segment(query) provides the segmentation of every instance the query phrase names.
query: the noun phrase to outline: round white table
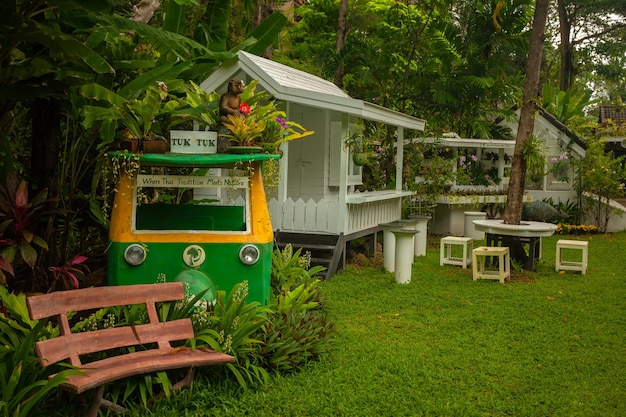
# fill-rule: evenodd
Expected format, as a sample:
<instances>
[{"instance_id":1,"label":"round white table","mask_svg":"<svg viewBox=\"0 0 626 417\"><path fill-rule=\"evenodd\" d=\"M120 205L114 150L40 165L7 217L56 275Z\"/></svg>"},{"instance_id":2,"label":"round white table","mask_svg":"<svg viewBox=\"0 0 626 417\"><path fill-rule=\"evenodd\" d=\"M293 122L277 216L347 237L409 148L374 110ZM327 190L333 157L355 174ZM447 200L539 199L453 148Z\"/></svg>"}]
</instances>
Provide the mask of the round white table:
<instances>
[{"instance_id":1,"label":"round white table","mask_svg":"<svg viewBox=\"0 0 626 417\"><path fill-rule=\"evenodd\" d=\"M502 219L473 220L476 230L485 232L487 246L498 246L502 244L518 244L522 251L511 249L511 257L526 265L525 269L534 271L534 264L536 259L540 257L540 238L550 236L555 232L557 226L555 224L535 221L521 221L520 225L510 224L505 224ZM523 243L528 243L530 248L527 255L523 249Z\"/></svg>"}]
</instances>

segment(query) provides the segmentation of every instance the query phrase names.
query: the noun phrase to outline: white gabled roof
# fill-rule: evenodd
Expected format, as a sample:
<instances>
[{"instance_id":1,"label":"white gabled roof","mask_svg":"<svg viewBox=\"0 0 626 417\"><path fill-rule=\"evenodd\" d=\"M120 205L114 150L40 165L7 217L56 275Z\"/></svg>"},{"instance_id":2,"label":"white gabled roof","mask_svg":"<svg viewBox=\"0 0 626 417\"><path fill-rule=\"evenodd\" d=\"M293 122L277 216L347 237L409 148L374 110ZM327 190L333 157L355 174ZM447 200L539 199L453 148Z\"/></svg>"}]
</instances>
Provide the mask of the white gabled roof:
<instances>
[{"instance_id":1,"label":"white gabled roof","mask_svg":"<svg viewBox=\"0 0 626 417\"><path fill-rule=\"evenodd\" d=\"M395 126L424 131L425 121L421 119L398 112L364 101L352 98L342 90L332 83L313 75L261 57L253 55L243 51L238 51L239 60L235 62L225 63L201 84L201 88L205 90L216 90L227 82L241 70L251 78L259 81L260 85L277 99L288 102L296 103L312 107L327 109L373 121L382 122Z\"/></svg>"}]
</instances>

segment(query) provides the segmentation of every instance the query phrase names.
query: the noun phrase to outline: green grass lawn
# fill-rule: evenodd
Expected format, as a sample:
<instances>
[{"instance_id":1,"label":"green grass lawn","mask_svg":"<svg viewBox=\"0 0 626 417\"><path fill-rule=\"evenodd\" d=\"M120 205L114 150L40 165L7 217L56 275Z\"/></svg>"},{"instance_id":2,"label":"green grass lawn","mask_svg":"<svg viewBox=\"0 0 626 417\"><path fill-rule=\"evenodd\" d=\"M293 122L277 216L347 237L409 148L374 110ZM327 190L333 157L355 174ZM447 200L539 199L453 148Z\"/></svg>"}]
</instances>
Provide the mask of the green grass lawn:
<instances>
[{"instance_id":1,"label":"green grass lawn","mask_svg":"<svg viewBox=\"0 0 626 417\"><path fill-rule=\"evenodd\" d=\"M569 272L562 275L554 271L555 247L558 236L544 239L542 257L534 273L514 270L512 280L503 285L496 281L472 281L471 270L452 266L439 267L438 238L429 238L428 255L415 259L411 284L397 285L392 273L383 273L379 266L359 267L350 266L322 285L328 312L337 329L331 356L294 375L274 379L268 387L243 393L223 384L207 386L207 379L198 378L193 391L177 394L170 402L162 401L135 415L174 416L567 416L626 416L626 233L610 235L589 235L580 238L590 240L588 275Z\"/></svg>"}]
</instances>

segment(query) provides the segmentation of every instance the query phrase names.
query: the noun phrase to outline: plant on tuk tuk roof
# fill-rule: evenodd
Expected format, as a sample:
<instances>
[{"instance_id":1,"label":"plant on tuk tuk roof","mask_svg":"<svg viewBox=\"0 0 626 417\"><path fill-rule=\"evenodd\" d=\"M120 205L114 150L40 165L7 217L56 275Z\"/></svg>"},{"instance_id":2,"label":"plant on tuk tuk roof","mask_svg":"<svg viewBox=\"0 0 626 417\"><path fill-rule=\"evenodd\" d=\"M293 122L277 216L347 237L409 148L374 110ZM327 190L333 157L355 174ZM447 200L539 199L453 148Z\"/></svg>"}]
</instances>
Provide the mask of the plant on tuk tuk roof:
<instances>
[{"instance_id":1,"label":"plant on tuk tuk roof","mask_svg":"<svg viewBox=\"0 0 626 417\"><path fill-rule=\"evenodd\" d=\"M199 130L211 129L212 130L217 128L220 121L219 110L219 106L220 96L215 92L210 93L204 90L198 85L190 80L190 86L183 86L182 89L185 93L185 97L180 99L181 105L180 109L174 111L173 116L173 123L171 127L187 122L197 123Z\"/></svg>"},{"instance_id":2,"label":"plant on tuk tuk roof","mask_svg":"<svg viewBox=\"0 0 626 417\"><path fill-rule=\"evenodd\" d=\"M273 121L271 120L266 123L266 129L263 136L263 141L272 143L279 145L284 142L293 140L297 140L315 133L314 131L308 130L300 124L293 121L289 121L277 116Z\"/></svg>"},{"instance_id":3,"label":"plant on tuk tuk roof","mask_svg":"<svg viewBox=\"0 0 626 417\"><path fill-rule=\"evenodd\" d=\"M266 91L255 92L258 84L257 79L248 84L240 96L242 105L246 107L246 111L242 111L245 117L245 125L252 127L260 126L263 128L260 135L251 142L258 142L273 143L277 145L287 141L296 140L309 136L315 133L296 122L288 120L286 112L279 108L279 103L272 99L269 93ZM233 140L232 136L240 135L244 127L241 123L230 120L230 123L225 123L224 127L230 131L226 136ZM244 142L239 139L234 139L235 142L239 141ZM236 134L232 131L235 129L238 131Z\"/></svg>"},{"instance_id":4,"label":"plant on tuk tuk roof","mask_svg":"<svg viewBox=\"0 0 626 417\"><path fill-rule=\"evenodd\" d=\"M183 106L179 99L167 92L171 89L182 86L183 80L174 80L166 82L160 82L150 85L136 97L126 98L98 84L93 83L81 87L81 95L94 100L94 104L84 106L82 110L83 126L88 129L97 129L103 140L100 147L110 144L115 138L128 139L152 139L163 136L165 130L169 128L173 114Z\"/></svg>"},{"instance_id":5,"label":"plant on tuk tuk roof","mask_svg":"<svg viewBox=\"0 0 626 417\"><path fill-rule=\"evenodd\" d=\"M243 118L232 115L227 116L229 123L222 123L227 130L227 132L221 134L228 139L231 144L237 146L251 146L255 144L261 136L265 128L265 123L253 117L247 117Z\"/></svg>"}]
</instances>

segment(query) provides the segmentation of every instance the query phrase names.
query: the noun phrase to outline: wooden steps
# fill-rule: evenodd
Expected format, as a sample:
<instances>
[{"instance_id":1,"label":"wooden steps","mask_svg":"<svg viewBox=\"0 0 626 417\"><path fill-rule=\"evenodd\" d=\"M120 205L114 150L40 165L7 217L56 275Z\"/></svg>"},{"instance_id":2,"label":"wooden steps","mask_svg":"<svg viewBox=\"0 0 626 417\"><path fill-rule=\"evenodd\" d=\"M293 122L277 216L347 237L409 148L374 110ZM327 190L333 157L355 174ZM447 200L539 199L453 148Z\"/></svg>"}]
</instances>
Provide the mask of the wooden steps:
<instances>
[{"instance_id":1,"label":"wooden steps","mask_svg":"<svg viewBox=\"0 0 626 417\"><path fill-rule=\"evenodd\" d=\"M324 266L326 269L323 273L323 279L329 279L336 273L338 269L342 269L345 265L344 251L345 247L344 234L303 233L295 232L287 232L276 230L274 233L275 247L283 250L287 244L291 244L294 251L301 249L301 253L311 252L311 266Z\"/></svg>"}]
</instances>

